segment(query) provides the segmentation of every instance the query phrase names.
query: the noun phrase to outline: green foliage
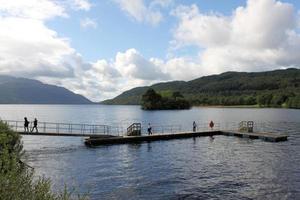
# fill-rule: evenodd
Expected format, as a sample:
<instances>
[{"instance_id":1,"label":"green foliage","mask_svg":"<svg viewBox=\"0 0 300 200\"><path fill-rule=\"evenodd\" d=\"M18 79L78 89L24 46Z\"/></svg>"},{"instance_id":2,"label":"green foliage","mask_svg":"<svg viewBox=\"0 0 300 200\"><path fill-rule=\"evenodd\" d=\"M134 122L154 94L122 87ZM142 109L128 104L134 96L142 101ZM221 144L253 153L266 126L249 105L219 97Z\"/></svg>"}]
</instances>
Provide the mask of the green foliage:
<instances>
[{"instance_id":1,"label":"green foliage","mask_svg":"<svg viewBox=\"0 0 300 200\"><path fill-rule=\"evenodd\" d=\"M156 109L160 109L158 108L162 107L162 99L161 95L157 93L152 89L148 89L146 93L142 96L142 103L143 101L142 108L145 109L151 109L149 110Z\"/></svg>"},{"instance_id":2,"label":"green foliage","mask_svg":"<svg viewBox=\"0 0 300 200\"><path fill-rule=\"evenodd\" d=\"M142 96L150 87L156 91L164 97L173 98L182 98L171 96L175 93L178 92L183 95L188 102L192 105L223 105L227 106L242 105L258 105L264 107L281 107L300 108L298 97L300 93L300 69L289 69L285 70L278 70L266 72L244 73L246 72L227 72L222 74L203 77L187 82L181 81L177 81L155 84L149 87L139 87L125 92L112 100L106 101L106 104L142 104Z\"/></svg>"},{"instance_id":3,"label":"green foliage","mask_svg":"<svg viewBox=\"0 0 300 200\"><path fill-rule=\"evenodd\" d=\"M172 97L176 100L178 98L184 98L184 97L180 92L176 91L177 92L173 92Z\"/></svg>"},{"instance_id":4,"label":"green foliage","mask_svg":"<svg viewBox=\"0 0 300 200\"><path fill-rule=\"evenodd\" d=\"M264 106L271 105L271 103L273 96L271 93L265 93L267 94L263 94L259 96L258 97L258 101L257 99L258 104Z\"/></svg>"},{"instance_id":5,"label":"green foliage","mask_svg":"<svg viewBox=\"0 0 300 200\"><path fill-rule=\"evenodd\" d=\"M20 135L11 130L8 126L0 121L0 199L7 200L65 200L74 199L74 195L65 188L65 190L58 194L53 193L51 190L51 184L50 180L43 177L38 179L39 180L34 179L33 169L31 169L24 163L21 160L23 156L22 143L21 145ZM77 196L76 199L84 199L84 197Z\"/></svg>"},{"instance_id":6,"label":"green foliage","mask_svg":"<svg viewBox=\"0 0 300 200\"><path fill-rule=\"evenodd\" d=\"M167 97L165 98L172 97L173 93L173 91L169 90L162 90L158 92L162 97Z\"/></svg>"},{"instance_id":7,"label":"green foliage","mask_svg":"<svg viewBox=\"0 0 300 200\"><path fill-rule=\"evenodd\" d=\"M289 98L287 102L287 106L291 108L300 108L300 94L297 94L299 95Z\"/></svg>"},{"instance_id":8,"label":"green foliage","mask_svg":"<svg viewBox=\"0 0 300 200\"><path fill-rule=\"evenodd\" d=\"M159 94L155 92L156 91L151 88L146 91L146 92L142 97L142 109L149 110L157 110L166 109L164 110L171 109L186 109L190 108L190 105L188 101L186 101L180 93L173 93L172 96L174 98L163 97Z\"/></svg>"}]
</instances>

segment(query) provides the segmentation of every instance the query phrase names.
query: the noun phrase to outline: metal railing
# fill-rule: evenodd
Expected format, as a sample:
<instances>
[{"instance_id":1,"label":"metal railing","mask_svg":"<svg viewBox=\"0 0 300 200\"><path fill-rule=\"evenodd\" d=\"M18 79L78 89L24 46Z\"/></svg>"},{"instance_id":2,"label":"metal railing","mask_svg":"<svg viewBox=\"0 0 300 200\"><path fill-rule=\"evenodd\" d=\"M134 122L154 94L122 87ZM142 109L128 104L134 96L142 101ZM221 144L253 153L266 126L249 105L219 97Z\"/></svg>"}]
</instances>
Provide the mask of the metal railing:
<instances>
[{"instance_id":1,"label":"metal railing","mask_svg":"<svg viewBox=\"0 0 300 200\"><path fill-rule=\"evenodd\" d=\"M239 131L244 132L253 132L254 122L252 121L241 121L239 124Z\"/></svg>"},{"instance_id":2,"label":"metal railing","mask_svg":"<svg viewBox=\"0 0 300 200\"><path fill-rule=\"evenodd\" d=\"M127 128L127 135L130 136L134 136L141 135L141 123L134 123Z\"/></svg>"},{"instance_id":3,"label":"metal railing","mask_svg":"<svg viewBox=\"0 0 300 200\"><path fill-rule=\"evenodd\" d=\"M98 134L111 135L118 136L127 135L128 131L133 131L138 126L116 125L112 126L108 125L100 125L68 123L39 122L38 123L38 131L42 133L53 133L60 134L58 133L71 134ZM169 125L153 124L151 122L152 132L154 134L166 134L184 132L192 132L193 128L192 124L188 125L187 124L183 125L173 124ZM222 130L234 130L238 131L242 123L236 122L214 122L214 126L212 130L209 126L209 122L196 122L196 131ZM6 120L0 120L5 123L13 130L19 132L24 132L24 121ZM256 132L264 132L272 130L273 126L268 123L264 122L254 122L253 131ZM147 131L148 123L137 123L142 135L147 135ZM33 127L33 122L30 122L29 127L28 126L30 132Z\"/></svg>"},{"instance_id":4,"label":"metal railing","mask_svg":"<svg viewBox=\"0 0 300 200\"><path fill-rule=\"evenodd\" d=\"M53 133L57 134L61 133L66 134L96 134L115 135L119 135L120 133L120 128L118 127L110 126L106 125L102 125L80 124L64 123L42 122L38 122L37 128L39 132L44 133ZM24 121L6 120L0 120L5 123L13 130L19 132L25 132L24 125ZM29 128L29 132L31 132L33 128L33 122L30 122L28 128ZM37 130L33 130L34 133Z\"/></svg>"},{"instance_id":5,"label":"metal railing","mask_svg":"<svg viewBox=\"0 0 300 200\"><path fill-rule=\"evenodd\" d=\"M163 125L155 124L153 125L152 123L151 128L152 126L152 132L153 134L160 133L158 134L171 133L177 133L182 131L182 126L180 125ZM145 123L142 127L142 134L148 134L147 127L149 126L146 124Z\"/></svg>"}]
</instances>

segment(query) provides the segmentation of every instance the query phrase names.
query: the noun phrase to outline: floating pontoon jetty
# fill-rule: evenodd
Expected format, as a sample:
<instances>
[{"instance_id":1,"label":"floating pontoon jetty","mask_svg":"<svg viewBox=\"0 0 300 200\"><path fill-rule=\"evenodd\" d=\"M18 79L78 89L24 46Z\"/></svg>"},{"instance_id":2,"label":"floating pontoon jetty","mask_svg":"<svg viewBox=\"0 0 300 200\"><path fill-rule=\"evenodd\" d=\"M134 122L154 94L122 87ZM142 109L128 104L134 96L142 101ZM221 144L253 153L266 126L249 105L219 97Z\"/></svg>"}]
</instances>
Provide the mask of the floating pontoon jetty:
<instances>
[{"instance_id":1,"label":"floating pontoon jetty","mask_svg":"<svg viewBox=\"0 0 300 200\"><path fill-rule=\"evenodd\" d=\"M85 144L88 146L92 146L112 144L117 144L134 143L154 141L162 140L166 140L186 138L196 137L211 136L220 135L231 136L235 136L244 138L257 139L262 139L266 141L273 142L286 141L288 136L286 135L280 135L272 133L248 133L233 131L206 131L204 132L187 132L167 134L142 135L140 136L115 136L103 138L100 138L93 136L85 140Z\"/></svg>"},{"instance_id":2,"label":"floating pontoon jetty","mask_svg":"<svg viewBox=\"0 0 300 200\"><path fill-rule=\"evenodd\" d=\"M216 135L235 136L244 138L257 139L261 139L266 141L273 142L286 141L288 136L289 135L272 133L262 132L253 132L253 127L254 123L252 121L248 122L243 121L238 125L240 126L239 131L229 131L215 130L191 132L167 133L159 134L161 133L150 135L141 135L141 125L138 123L132 124L127 130L127 136L121 136L102 138L95 136L90 137L85 140L85 144L88 146L107 145L115 144L136 143L153 141L166 140L187 138L196 137L210 136L212 137Z\"/></svg>"},{"instance_id":3,"label":"floating pontoon jetty","mask_svg":"<svg viewBox=\"0 0 300 200\"><path fill-rule=\"evenodd\" d=\"M153 135L142 134L142 128L141 123L134 123L127 128L127 132L124 134L123 128L104 125L76 124L60 123L39 122L38 127L39 132L24 132L24 121L1 120L5 123L8 124L10 128L21 134L26 135L53 136L85 137L85 143L87 146L108 145L116 144L135 143L154 141L198 137L222 135L227 136L234 136L253 139L260 139L271 142L287 141L288 135L284 134L273 133L262 131L254 131L254 121L243 121L239 123L237 130L221 130L219 127L218 130L200 130L193 132L185 131L181 131L181 128L177 128L173 126L162 129L157 129ZM30 123L29 130L32 130L32 123Z\"/></svg>"}]
</instances>

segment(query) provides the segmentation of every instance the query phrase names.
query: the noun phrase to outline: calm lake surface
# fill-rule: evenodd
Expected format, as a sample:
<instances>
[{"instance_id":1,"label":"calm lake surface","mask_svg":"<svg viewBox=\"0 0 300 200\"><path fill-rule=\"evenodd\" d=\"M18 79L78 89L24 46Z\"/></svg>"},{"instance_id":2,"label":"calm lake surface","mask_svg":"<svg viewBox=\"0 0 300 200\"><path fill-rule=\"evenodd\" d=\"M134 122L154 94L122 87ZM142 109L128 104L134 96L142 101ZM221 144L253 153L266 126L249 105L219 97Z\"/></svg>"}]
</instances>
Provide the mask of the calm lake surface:
<instances>
[{"instance_id":1,"label":"calm lake surface","mask_svg":"<svg viewBox=\"0 0 300 200\"><path fill-rule=\"evenodd\" d=\"M88 148L83 145L83 138L34 136L22 136L28 164L35 168L36 174L51 178L54 189L59 190L65 183L70 186L74 186L82 193L88 192L92 199L300 199L300 110L286 109L197 108L181 111L143 111L137 106L72 105L0 105L0 117L3 119L22 120L25 115L32 121L35 116L40 121L75 123L104 124L125 127L134 122L151 123L155 125L181 125L183 129L191 130L192 122L205 123L211 120L223 126L244 120L252 120L265 125L267 130L280 133L287 133L289 137L287 142L273 143L249 139L223 136L207 137L134 144L103 146L95 148Z\"/></svg>"}]
</instances>

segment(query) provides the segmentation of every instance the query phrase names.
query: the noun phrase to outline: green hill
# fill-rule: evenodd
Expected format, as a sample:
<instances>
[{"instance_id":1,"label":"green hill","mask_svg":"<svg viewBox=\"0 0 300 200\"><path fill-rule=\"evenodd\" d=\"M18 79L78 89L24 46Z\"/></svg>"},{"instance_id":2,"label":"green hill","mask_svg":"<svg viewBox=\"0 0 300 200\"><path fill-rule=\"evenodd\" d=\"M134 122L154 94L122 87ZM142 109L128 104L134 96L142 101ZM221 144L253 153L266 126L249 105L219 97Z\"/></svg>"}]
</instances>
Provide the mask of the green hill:
<instances>
[{"instance_id":1,"label":"green hill","mask_svg":"<svg viewBox=\"0 0 300 200\"><path fill-rule=\"evenodd\" d=\"M76 94L70 91L65 88L52 85L45 84L39 81L30 79L11 77L13 76L0 76L0 103L3 104L88 104L92 103L91 101L81 95Z\"/></svg>"},{"instance_id":2,"label":"green hill","mask_svg":"<svg viewBox=\"0 0 300 200\"><path fill-rule=\"evenodd\" d=\"M278 107L285 107L300 108L300 69L289 68L291 69L262 72L254 72L250 73L244 72L228 72L217 75L206 76L190 81L175 81L155 84L151 86L133 88L112 99L100 102L104 104L141 104L142 95L150 88L152 88L163 96L170 94L175 91L179 92L193 105L256 105Z\"/></svg>"}]
</instances>

